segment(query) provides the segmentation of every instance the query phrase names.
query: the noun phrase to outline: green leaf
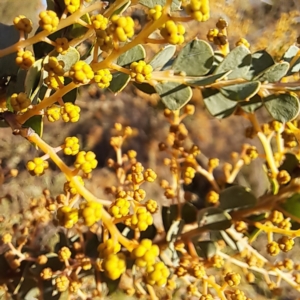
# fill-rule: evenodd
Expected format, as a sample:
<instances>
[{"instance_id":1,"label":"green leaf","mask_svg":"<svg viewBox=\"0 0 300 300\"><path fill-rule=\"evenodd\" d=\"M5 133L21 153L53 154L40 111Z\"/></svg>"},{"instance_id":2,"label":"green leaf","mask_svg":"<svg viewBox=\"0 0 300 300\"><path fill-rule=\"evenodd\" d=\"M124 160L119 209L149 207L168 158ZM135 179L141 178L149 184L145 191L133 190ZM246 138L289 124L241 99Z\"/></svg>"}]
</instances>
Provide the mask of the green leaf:
<instances>
[{"instance_id":1,"label":"green leaf","mask_svg":"<svg viewBox=\"0 0 300 300\"><path fill-rule=\"evenodd\" d=\"M67 290L59 294L59 296L58 300L69 300L70 298L70 294L69 290ZM44 298L44 300L54 300L53 298L53 294L51 293L48 298Z\"/></svg>"},{"instance_id":2,"label":"green leaf","mask_svg":"<svg viewBox=\"0 0 300 300\"><path fill-rule=\"evenodd\" d=\"M179 256L175 248L174 243L175 242L169 242L167 245L167 247L162 247L160 250L160 259L167 265L172 261L173 266L175 266L179 264L179 260L180 260Z\"/></svg>"},{"instance_id":3,"label":"green leaf","mask_svg":"<svg viewBox=\"0 0 300 300\"><path fill-rule=\"evenodd\" d=\"M300 107L299 104L299 100L296 96L289 94L272 94L267 97L263 98L263 103L266 108L270 114L274 119L283 123L290 121L294 119L299 115L299 111Z\"/></svg>"},{"instance_id":4,"label":"green leaf","mask_svg":"<svg viewBox=\"0 0 300 300\"><path fill-rule=\"evenodd\" d=\"M277 195L279 191L280 186L276 178L270 178L269 180L270 184L270 188L273 195Z\"/></svg>"},{"instance_id":5,"label":"green leaf","mask_svg":"<svg viewBox=\"0 0 300 300\"><path fill-rule=\"evenodd\" d=\"M166 3L166 0L139 0L139 3L149 8L153 8L156 5L162 5L160 6L164 7ZM172 0L171 11L181 10L181 1L177 0Z\"/></svg>"},{"instance_id":6,"label":"green leaf","mask_svg":"<svg viewBox=\"0 0 300 300\"><path fill-rule=\"evenodd\" d=\"M167 45L158 52L149 63L153 68L153 70L161 70L169 61L174 55L176 51L176 46L172 45Z\"/></svg>"},{"instance_id":7,"label":"green leaf","mask_svg":"<svg viewBox=\"0 0 300 300\"><path fill-rule=\"evenodd\" d=\"M76 24L73 24L71 28L70 27L69 36L72 40L73 39L82 37L88 30L88 28L78 23L74 23ZM89 14L84 14L80 19L88 24L91 24L91 22Z\"/></svg>"},{"instance_id":8,"label":"green leaf","mask_svg":"<svg viewBox=\"0 0 300 300\"><path fill-rule=\"evenodd\" d=\"M249 80L253 78L265 70L270 67L275 63L272 57L267 51L263 50L260 50L252 54L252 60L251 65L246 77Z\"/></svg>"},{"instance_id":9,"label":"green leaf","mask_svg":"<svg viewBox=\"0 0 300 300\"><path fill-rule=\"evenodd\" d=\"M289 47L289 48L285 53L281 59L287 62L290 63L293 59L298 53L300 50L298 46L293 45ZM296 60L293 64L294 65L290 67L286 75L287 76L288 76L300 71L300 57L298 56Z\"/></svg>"},{"instance_id":10,"label":"green leaf","mask_svg":"<svg viewBox=\"0 0 300 300\"><path fill-rule=\"evenodd\" d=\"M210 75L214 73L216 69L224 59L225 57L223 53L219 51L215 51L214 54L214 58L213 65L209 73Z\"/></svg>"},{"instance_id":11,"label":"green leaf","mask_svg":"<svg viewBox=\"0 0 300 300\"><path fill-rule=\"evenodd\" d=\"M25 296L24 294L24 300L38 299L40 295L40 291L38 287L34 287L30 289L26 294Z\"/></svg>"},{"instance_id":12,"label":"green leaf","mask_svg":"<svg viewBox=\"0 0 300 300\"><path fill-rule=\"evenodd\" d=\"M120 92L126 87L129 82L131 78L128 74L125 74L121 72L115 72L117 73L113 73L112 76L113 77L109 87L109 90L116 94Z\"/></svg>"},{"instance_id":13,"label":"green leaf","mask_svg":"<svg viewBox=\"0 0 300 300\"><path fill-rule=\"evenodd\" d=\"M299 92L300 90L300 85L296 86L285 86L284 88L285 90L293 92L294 91L295 92Z\"/></svg>"},{"instance_id":14,"label":"green leaf","mask_svg":"<svg viewBox=\"0 0 300 300\"><path fill-rule=\"evenodd\" d=\"M192 96L192 90L190 87L174 82L167 82L165 83L157 83L154 88L155 88L156 92L160 95L162 101L165 105L165 106L171 110L177 110L184 106L191 98Z\"/></svg>"},{"instance_id":15,"label":"green leaf","mask_svg":"<svg viewBox=\"0 0 300 300\"><path fill-rule=\"evenodd\" d=\"M188 79L187 78L186 83L192 86L205 86L210 85L214 83L218 80L220 80L227 76L232 71L227 71L229 72L224 72L219 74L215 74L207 76L201 77L196 77L192 79Z\"/></svg>"},{"instance_id":16,"label":"green leaf","mask_svg":"<svg viewBox=\"0 0 300 300\"><path fill-rule=\"evenodd\" d=\"M54 46L49 44L45 42L38 42L33 45L33 48L36 60L43 58L49 54L50 52L54 50ZM55 32L48 36L49 39L53 41L54 41L58 38L64 37L65 35L65 29L61 29L61 30ZM39 27L35 33L35 35L36 35L42 31L44 31Z\"/></svg>"},{"instance_id":17,"label":"green leaf","mask_svg":"<svg viewBox=\"0 0 300 300\"><path fill-rule=\"evenodd\" d=\"M37 115L32 117L25 122L23 126L25 127L29 127L31 128L41 137L43 133L43 116L42 116Z\"/></svg>"},{"instance_id":18,"label":"green leaf","mask_svg":"<svg viewBox=\"0 0 300 300\"><path fill-rule=\"evenodd\" d=\"M43 78L41 70L42 70L42 66L43 60L41 59L35 62L29 69L26 76L24 84L25 84L25 91L26 95L30 98L32 102L36 102L38 97L38 94L40 90L43 83Z\"/></svg>"},{"instance_id":19,"label":"green leaf","mask_svg":"<svg viewBox=\"0 0 300 300\"><path fill-rule=\"evenodd\" d=\"M190 224L196 222L197 218L197 210L195 206L189 202L185 202L187 203L184 203L181 209L181 218L184 220L185 224Z\"/></svg>"},{"instance_id":20,"label":"green leaf","mask_svg":"<svg viewBox=\"0 0 300 300\"><path fill-rule=\"evenodd\" d=\"M258 109L263 105L261 97L257 94L256 94L248 101L239 102L239 104L242 109L243 110L248 113L252 113L256 111Z\"/></svg>"},{"instance_id":21,"label":"green leaf","mask_svg":"<svg viewBox=\"0 0 300 300\"><path fill-rule=\"evenodd\" d=\"M213 50L210 45L206 42L202 40L196 40L198 39L192 41L185 45L176 58L172 66L173 71L176 73L184 72L186 76L200 76L204 75L209 72L213 64L214 59L214 55Z\"/></svg>"},{"instance_id":22,"label":"green leaf","mask_svg":"<svg viewBox=\"0 0 300 300\"><path fill-rule=\"evenodd\" d=\"M64 63L64 72L68 72L74 64L80 60L80 55L78 51L73 47L69 47L68 51L64 54L59 54L57 55L57 59L63 61Z\"/></svg>"},{"instance_id":23,"label":"green leaf","mask_svg":"<svg viewBox=\"0 0 300 300\"><path fill-rule=\"evenodd\" d=\"M6 100L6 106L8 110L8 111L13 113L14 112L13 108L11 104L11 97L8 97ZM3 126L0 127L7 127L8 126L9 128L8 123L4 122L4 124L8 125L6 126L5 125Z\"/></svg>"},{"instance_id":24,"label":"green leaf","mask_svg":"<svg viewBox=\"0 0 300 300\"><path fill-rule=\"evenodd\" d=\"M226 231L221 230L223 231L221 231L219 232L222 238L229 247L233 250L237 250L237 246L236 241L231 238L226 232Z\"/></svg>"},{"instance_id":25,"label":"green leaf","mask_svg":"<svg viewBox=\"0 0 300 300\"><path fill-rule=\"evenodd\" d=\"M168 232L174 220L175 221L178 217L178 205L173 205L169 206L163 206L162 209L162 217L163 225L166 233L167 232Z\"/></svg>"},{"instance_id":26,"label":"green leaf","mask_svg":"<svg viewBox=\"0 0 300 300\"><path fill-rule=\"evenodd\" d=\"M120 16L125 10L126 12L126 9L130 6L131 2L132 1L129 1L127 2L119 8L113 12L111 16L110 15L110 19L113 15L115 15L119 14Z\"/></svg>"},{"instance_id":27,"label":"green leaf","mask_svg":"<svg viewBox=\"0 0 300 300\"><path fill-rule=\"evenodd\" d=\"M219 208L213 207L209 207L203 209L199 211L198 218L198 222L199 228L201 228L205 230L225 230L229 228L232 224L231 223L231 219L230 215L226 212Z\"/></svg>"},{"instance_id":28,"label":"green leaf","mask_svg":"<svg viewBox=\"0 0 300 300\"><path fill-rule=\"evenodd\" d=\"M144 60L146 56L146 54L145 50L143 46L139 44L139 45L136 46L127 51L118 57L117 64L121 66L125 66L129 65L133 62L137 61Z\"/></svg>"},{"instance_id":29,"label":"green leaf","mask_svg":"<svg viewBox=\"0 0 300 300\"><path fill-rule=\"evenodd\" d=\"M56 12L59 18L62 15L66 7L64 0L46 0L47 4L47 10L52 10Z\"/></svg>"},{"instance_id":30,"label":"green leaf","mask_svg":"<svg viewBox=\"0 0 300 300\"><path fill-rule=\"evenodd\" d=\"M93 61L93 57L95 48L94 49L95 43L88 43L86 46L86 47L81 55L80 60L82 60L89 64ZM98 62L99 62L103 61L103 57L101 56L102 50L100 49L98 49Z\"/></svg>"},{"instance_id":31,"label":"green leaf","mask_svg":"<svg viewBox=\"0 0 300 300\"><path fill-rule=\"evenodd\" d=\"M148 226L146 230L141 232L140 234L140 238L141 240L144 239L148 239L153 240L155 237L157 233L157 229L155 225L153 223L152 225Z\"/></svg>"},{"instance_id":32,"label":"green leaf","mask_svg":"<svg viewBox=\"0 0 300 300\"><path fill-rule=\"evenodd\" d=\"M14 25L9 26L2 23L0 23L0 50L1 50L13 45L19 41L20 35L19 31L16 29ZM0 58L0 77L5 77L10 76L17 75L18 70L19 68L15 62L15 61L17 54L16 52L9 54Z\"/></svg>"},{"instance_id":33,"label":"green leaf","mask_svg":"<svg viewBox=\"0 0 300 300\"><path fill-rule=\"evenodd\" d=\"M285 156L284 160L280 167L279 166L279 170L285 170L290 174L297 168L299 167L299 161L296 156L295 154L290 153L286 153Z\"/></svg>"},{"instance_id":34,"label":"green leaf","mask_svg":"<svg viewBox=\"0 0 300 300\"><path fill-rule=\"evenodd\" d=\"M178 236L180 236L181 233L183 229L184 225L185 224L183 220L174 220L172 224L167 233L166 237L166 241L169 242L173 242L177 240Z\"/></svg>"},{"instance_id":35,"label":"green leaf","mask_svg":"<svg viewBox=\"0 0 300 300\"><path fill-rule=\"evenodd\" d=\"M228 211L241 208L250 207L256 205L257 201L256 197L254 195L250 190L251 189L245 188L246 187L235 185L237 186L232 186L221 191L219 198L219 205L218 207L224 210Z\"/></svg>"},{"instance_id":36,"label":"green leaf","mask_svg":"<svg viewBox=\"0 0 300 300\"><path fill-rule=\"evenodd\" d=\"M223 97L222 93L215 89L208 88L203 90L202 94L203 96L203 100L206 107L210 114L215 117L220 119L225 118L231 115L235 110L237 103L234 101L230 100L224 96Z\"/></svg>"},{"instance_id":37,"label":"green leaf","mask_svg":"<svg viewBox=\"0 0 300 300\"><path fill-rule=\"evenodd\" d=\"M293 216L294 216L299 219L300 217L300 194L298 193L296 193L285 201L281 206L283 209Z\"/></svg>"},{"instance_id":38,"label":"green leaf","mask_svg":"<svg viewBox=\"0 0 300 300\"><path fill-rule=\"evenodd\" d=\"M78 95L78 88L76 88L72 90L63 96L62 98L65 103L69 102L74 103L75 103ZM65 86L69 84L69 83L73 81L72 80L71 78L65 78L64 86L65 84Z\"/></svg>"},{"instance_id":39,"label":"green leaf","mask_svg":"<svg viewBox=\"0 0 300 300\"><path fill-rule=\"evenodd\" d=\"M108 295L110 295L116 291L118 289L121 278L119 278L115 280L113 280L109 278L102 272L100 274L100 278L101 282L105 282L108 289Z\"/></svg>"},{"instance_id":40,"label":"green leaf","mask_svg":"<svg viewBox=\"0 0 300 300\"><path fill-rule=\"evenodd\" d=\"M36 280L32 277L28 271L28 261L21 277L17 277L16 279L18 282L17 286L15 287L14 291L17 291L17 296L18 294L19 299L25 299L29 300L30 298L26 297L27 293L29 293L31 290L36 288ZM35 290L31 293L33 294L37 291ZM31 298L31 299L35 299L36 298Z\"/></svg>"},{"instance_id":41,"label":"green leaf","mask_svg":"<svg viewBox=\"0 0 300 300\"><path fill-rule=\"evenodd\" d=\"M16 77L11 77L8 83L6 91L6 97L8 98L14 93L26 92L25 91L25 79L27 75L27 70L19 69Z\"/></svg>"},{"instance_id":42,"label":"green leaf","mask_svg":"<svg viewBox=\"0 0 300 300\"><path fill-rule=\"evenodd\" d=\"M139 83L133 82L133 85L138 89L147 94L155 94L156 92L156 91L153 86L145 82L140 84Z\"/></svg>"},{"instance_id":43,"label":"green leaf","mask_svg":"<svg viewBox=\"0 0 300 300\"><path fill-rule=\"evenodd\" d=\"M249 70L251 63L252 58L249 49L242 45L238 46L231 51L224 59L219 65L216 69L214 73L217 74L225 72L232 70L232 72L228 75L228 79L244 78Z\"/></svg>"},{"instance_id":44,"label":"green leaf","mask_svg":"<svg viewBox=\"0 0 300 300\"><path fill-rule=\"evenodd\" d=\"M258 91L261 85L259 81L252 81L248 82L227 86L221 88L220 91L224 96L232 100L238 101L242 101L250 98L254 96Z\"/></svg>"},{"instance_id":45,"label":"green leaf","mask_svg":"<svg viewBox=\"0 0 300 300\"><path fill-rule=\"evenodd\" d=\"M199 257L201 257L207 259L215 255L217 251L217 247L215 242L211 241L195 241L194 244L196 251Z\"/></svg>"},{"instance_id":46,"label":"green leaf","mask_svg":"<svg viewBox=\"0 0 300 300\"><path fill-rule=\"evenodd\" d=\"M281 62L283 63L278 63L273 65L264 71L260 74L255 77L254 80L258 80L262 82L270 82L270 83L279 81L281 78L285 76L289 68L289 63L285 62Z\"/></svg>"},{"instance_id":47,"label":"green leaf","mask_svg":"<svg viewBox=\"0 0 300 300\"><path fill-rule=\"evenodd\" d=\"M97 250L97 246L98 247L100 242L97 234L94 233L90 231L88 232L86 232L84 236L85 240L85 253L88 257L97 258L99 254Z\"/></svg>"},{"instance_id":48,"label":"green leaf","mask_svg":"<svg viewBox=\"0 0 300 300\"><path fill-rule=\"evenodd\" d=\"M58 61L63 61L64 65L64 72L68 72L75 63L79 61L80 57L80 55L78 51L73 47L69 47L68 51L64 54L56 53L58 52L54 51L51 54L51 56L55 56L56 57ZM44 59L43 64L43 65L47 64L49 61L49 56L48 56Z\"/></svg>"}]
</instances>

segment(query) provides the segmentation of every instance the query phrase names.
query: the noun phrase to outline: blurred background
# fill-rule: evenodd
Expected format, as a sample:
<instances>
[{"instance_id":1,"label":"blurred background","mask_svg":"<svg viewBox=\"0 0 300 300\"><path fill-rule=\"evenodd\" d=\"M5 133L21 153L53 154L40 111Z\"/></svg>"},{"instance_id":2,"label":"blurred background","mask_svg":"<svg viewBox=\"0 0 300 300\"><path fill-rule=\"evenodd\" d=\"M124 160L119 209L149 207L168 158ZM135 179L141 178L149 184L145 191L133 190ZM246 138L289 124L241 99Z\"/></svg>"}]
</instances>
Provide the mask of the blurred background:
<instances>
[{"instance_id":1,"label":"blurred background","mask_svg":"<svg viewBox=\"0 0 300 300\"><path fill-rule=\"evenodd\" d=\"M107 159L115 155L109 144L112 129L115 122L129 125L138 130L138 134L131 138L124 146L124 150L133 149L138 152L138 158L146 167L150 167L157 171L160 179L168 179L170 175L168 169L162 165L163 155L158 150L159 142L164 141L168 131L168 124L165 120L161 109L157 107L158 99L156 95L149 96L135 89L132 85L128 85L124 91L115 96L111 92L101 90L94 85L82 88L76 102L82 109L81 118L78 123L70 124L59 121L50 124L45 120L43 137L51 146L55 147L63 143L65 137L75 135L80 139L83 149L95 151L99 164L91 179L86 182L86 187L97 196L105 198L104 188L115 183L115 177L113 172L105 166ZM211 10L211 19L204 23L188 23L187 28L187 40L196 37L206 40L206 34L210 28L214 28L218 18L223 17L229 22L228 32L231 48L242 37L247 39L251 45L251 51L266 49L278 60L290 45L294 44L300 33L300 0L267 0L263 1L255 0L250 1L238 0L210 0ZM16 168L19 172L17 178L12 178L0 184L0 191L1 213L9 216L11 212L21 208L26 210L32 197L39 197L44 188L48 188L54 196L63 191L64 175L52 164L43 176L39 178L30 176L24 167L28 160L41 154L36 148L20 137L12 135L10 128L0 128L0 155L2 174ZM230 161L230 155L232 151L240 151L244 142L259 146L256 140L245 139L244 132L249 124L239 116L232 116L228 119L220 120L213 119L205 109L199 93L195 92L191 101L196 107L195 115L185 119L185 123L190 133L190 142L198 145L203 154L203 158L218 157L222 162ZM43 8L46 3L36 0L25 1L17 0L1 0L0 7L0 19L2 23L11 24L14 17L20 14L30 17L37 28L37 15ZM266 185L266 180L262 170L261 161L257 160L250 166L243 169L238 179L241 184L251 187L258 196L264 192ZM162 190L157 183L152 184L147 196L152 197L161 203L165 202ZM131 9L137 27L140 31L146 20L145 14ZM11 226L14 222L19 222L21 217L13 216L0 223L0 231ZM158 48L147 46L147 50L149 54L148 61ZM268 116L263 112L259 112L259 119L265 122L269 121ZM66 163L72 164L72 160L67 158ZM289 299L295 299L292 293Z\"/></svg>"}]
</instances>

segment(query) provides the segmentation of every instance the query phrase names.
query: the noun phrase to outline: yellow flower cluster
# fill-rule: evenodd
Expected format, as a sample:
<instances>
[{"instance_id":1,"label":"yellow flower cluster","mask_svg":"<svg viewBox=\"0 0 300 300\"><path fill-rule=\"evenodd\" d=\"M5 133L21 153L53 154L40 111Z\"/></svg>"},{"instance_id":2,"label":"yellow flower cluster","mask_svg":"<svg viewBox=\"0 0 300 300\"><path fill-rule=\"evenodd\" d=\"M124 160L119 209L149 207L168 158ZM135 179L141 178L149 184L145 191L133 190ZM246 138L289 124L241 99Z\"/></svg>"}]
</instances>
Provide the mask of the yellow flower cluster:
<instances>
[{"instance_id":1,"label":"yellow flower cluster","mask_svg":"<svg viewBox=\"0 0 300 300\"><path fill-rule=\"evenodd\" d=\"M59 23L59 19L54 11L49 10L47 11L42 11L39 15L40 20L39 21L39 26L44 30L49 31L47 32L52 32L56 30Z\"/></svg>"},{"instance_id":2,"label":"yellow flower cluster","mask_svg":"<svg viewBox=\"0 0 300 300\"><path fill-rule=\"evenodd\" d=\"M98 30L97 32L96 30L97 42L97 43L102 51L108 52L112 50L113 48L113 40L112 35L111 35L106 31L108 30Z\"/></svg>"},{"instance_id":3,"label":"yellow flower cluster","mask_svg":"<svg viewBox=\"0 0 300 300\"><path fill-rule=\"evenodd\" d=\"M117 198L115 202L113 203L109 209L110 214L114 217L116 218L120 218L128 215L129 213L130 205L130 201L125 198Z\"/></svg>"},{"instance_id":4,"label":"yellow flower cluster","mask_svg":"<svg viewBox=\"0 0 300 300\"><path fill-rule=\"evenodd\" d=\"M123 253L119 253L117 254L111 254L104 258L102 266L104 270L107 277L113 280L115 280L119 278L126 270L126 259L124 254Z\"/></svg>"},{"instance_id":5,"label":"yellow flower cluster","mask_svg":"<svg viewBox=\"0 0 300 300\"><path fill-rule=\"evenodd\" d=\"M40 274L40 277L44 280L50 280L52 277L53 273L51 269L49 268L44 268Z\"/></svg>"},{"instance_id":6,"label":"yellow flower cluster","mask_svg":"<svg viewBox=\"0 0 300 300\"><path fill-rule=\"evenodd\" d=\"M176 24L173 20L169 20L164 24L160 30L160 33L162 36L166 41L168 43L175 45L179 45L183 43L184 41L185 27L181 24Z\"/></svg>"},{"instance_id":7,"label":"yellow flower cluster","mask_svg":"<svg viewBox=\"0 0 300 300\"><path fill-rule=\"evenodd\" d=\"M149 199L146 203L145 205L147 210L152 214L154 214L158 209L158 205L157 201L153 200L154 199Z\"/></svg>"},{"instance_id":8,"label":"yellow flower cluster","mask_svg":"<svg viewBox=\"0 0 300 300\"><path fill-rule=\"evenodd\" d=\"M69 286L70 281L69 280L67 276L65 275L58 275L60 276L56 277L55 282L55 286L57 290L58 291L62 293L63 292L67 290Z\"/></svg>"},{"instance_id":9,"label":"yellow flower cluster","mask_svg":"<svg viewBox=\"0 0 300 300\"><path fill-rule=\"evenodd\" d=\"M27 70L28 69L34 64L35 60L35 59L32 52L28 50L20 50L17 52L16 63L20 68Z\"/></svg>"},{"instance_id":10,"label":"yellow flower cluster","mask_svg":"<svg viewBox=\"0 0 300 300\"><path fill-rule=\"evenodd\" d=\"M195 177L196 171L193 167L189 166L187 166L184 170L183 174L183 178L184 182L186 185L191 184L194 177Z\"/></svg>"},{"instance_id":11,"label":"yellow flower cluster","mask_svg":"<svg viewBox=\"0 0 300 300\"><path fill-rule=\"evenodd\" d=\"M133 37L134 33L134 22L132 18L128 16L124 17L124 16L117 15L113 15L111 19L111 24L108 28L108 30L109 34L113 34L116 39L121 42L125 42L129 38Z\"/></svg>"},{"instance_id":12,"label":"yellow flower cluster","mask_svg":"<svg viewBox=\"0 0 300 300\"><path fill-rule=\"evenodd\" d=\"M94 77L94 73L91 67L86 62L82 61L78 61L72 66L69 72L69 74L72 79L74 83L79 84L86 84L90 82Z\"/></svg>"},{"instance_id":13,"label":"yellow flower cluster","mask_svg":"<svg viewBox=\"0 0 300 300\"><path fill-rule=\"evenodd\" d=\"M185 11L195 19L196 21L203 22L208 20L210 16L209 3L209 1L207 0L191 0L189 4L185 7Z\"/></svg>"},{"instance_id":14,"label":"yellow flower cluster","mask_svg":"<svg viewBox=\"0 0 300 300\"><path fill-rule=\"evenodd\" d=\"M155 5L154 7L149 10L149 15L150 19L155 20L159 19L162 15L162 13L163 9L161 5Z\"/></svg>"},{"instance_id":15,"label":"yellow flower cluster","mask_svg":"<svg viewBox=\"0 0 300 300\"><path fill-rule=\"evenodd\" d=\"M49 76L55 76L53 75L62 76L64 73L64 62L60 60L60 61L55 57L53 56L49 57L49 58L48 62L44 64L44 68L46 72L47 71Z\"/></svg>"},{"instance_id":16,"label":"yellow flower cluster","mask_svg":"<svg viewBox=\"0 0 300 300\"><path fill-rule=\"evenodd\" d=\"M133 198L134 200L139 202L143 201L146 196L146 191L143 189L140 188L133 191Z\"/></svg>"},{"instance_id":17,"label":"yellow flower cluster","mask_svg":"<svg viewBox=\"0 0 300 300\"><path fill-rule=\"evenodd\" d=\"M109 20L101 14L98 14L91 17L91 21L92 25L95 30L103 30L107 29L108 24Z\"/></svg>"},{"instance_id":18,"label":"yellow flower cluster","mask_svg":"<svg viewBox=\"0 0 300 300\"><path fill-rule=\"evenodd\" d=\"M10 103L14 111L17 112L24 110L31 104L31 100L29 99L25 93L21 93L17 94L15 93L13 94L12 94L10 99Z\"/></svg>"},{"instance_id":19,"label":"yellow flower cluster","mask_svg":"<svg viewBox=\"0 0 300 300\"><path fill-rule=\"evenodd\" d=\"M65 140L64 146L63 150L65 155L75 155L79 152L80 144L79 146L79 141L77 137L73 136L74 137L67 137Z\"/></svg>"},{"instance_id":20,"label":"yellow flower cluster","mask_svg":"<svg viewBox=\"0 0 300 300\"><path fill-rule=\"evenodd\" d=\"M57 38L55 41L55 50L59 53L64 54L68 51L69 47L69 43L67 38Z\"/></svg>"},{"instance_id":21,"label":"yellow flower cluster","mask_svg":"<svg viewBox=\"0 0 300 300\"><path fill-rule=\"evenodd\" d=\"M19 15L19 16L14 18L13 22L17 30L23 31L28 34L29 33L32 31L32 21L24 16L25 15Z\"/></svg>"},{"instance_id":22,"label":"yellow flower cluster","mask_svg":"<svg viewBox=\"0 0 300 300\"><path fill-rule=\"evenodd\" d=\"M284 220L284 216L282 212L275 210L271 212L269 216L270 221L273 223L278 224Z\"/></svg>"},{"instance_id":23,"label":"yellow flower cluster","mask_svg":"<svg viewBox=\"0 0 300 300\"><path fill-rule=\"evenodd\" d=\"M93 169L95 169L97 166L98 162L95 157L96 157L95 153L91 151L86 152L84 151L80 151L77 155L76 160L74 164L75 168L81 169L85 174L91 173Z\"/></svg>"},{"instance_id":24,"label":"yellow flower cluster","mask_svg":"<svg viewBox=\"0 0 300 300\"><path fill-rule=\"evenodd\" d=\"M76 195L78 192L73 182L71 181L69 181L64 184L64 190L67 194L68 191L71 195ZM84 186L84 182L81 176L76 176L76 177L81 185Z\"/></svg>"},{"instance_id":25,"label":"yellow flower cluster","mask_svg":"<svg viewBox=\"0 0 300 300\"><path fill-rule=\"evenodd\" d=\"M96 71L94 75L94 80L97 84L99 88L105 88L109 87L110 83L112 79L113 78L111 73L109 69L102 69L97 71Z\"/></svg>"},{"instance_id":26,"label":"yellow flower cluster","mask_svg":"<svg viewBox=\"0 0 300 300\"><path fill-rule=\"evenodd\" d=\"M132 215L131 220L131 227L132 227L141 231L145 231L148 227L149 226L153 224L153 218L150 212L148 211L147 211L146 207L138 207L135 213Z\"/></svg>"},{"instance_id":27,"label":"yellow flower cluster","mask_svg":"<svg viewBox=\"0 0 300 300\"><path fill-rule=\"evenodd\" d=\"M61 108L58 106L54 104L52 106L48 107L45 113L49 122L54 122L60 119L61 113Z\"/></svg>"},{"instance_id":28,"label":"yellow flower cluster","mask_svg":"<svg viewBox=\"0 0 300 300\"><path fill-rule=\"evenodd\" d=\"M219 200L219 194L217 192L213 191L209 191L206 196L206 199L204 199L208 202L206 203L213 204L217 204Z\"/></svg>"},{"instance_id":29,"label":"yellow flower cluster","mask_svg":"<svg viewBox=\"0 0 300 300\"><path fill-rule=\"evenodd\" d=\"M81 1L79 0L64 0L66 7L67 11L72 14L73 13L79 9L80 7Z\"/></svg>"},{"instance_id":30,"label":"yellow flower cluster","mask_svg":"<svg viewBox=\"0 0 300 300\"><path fill-rule=\"evenodd\" d=\"M80 116L80 107L70 102L67 102L62 108L61 106L61 111L60 111L62 118L64 122L76 122L79 120Z\"/></svg>"},{"instance_id":31,"label":"yellow flower cluster","mask_svg":"<svg viewBox=\"0 0 300 300\"><path fill-rule=\"evenodd\" d=\"M167 266L162 262L158 262L153 265L148 267L147 270L147 282L151 285L164 286L167 282L167 280L170 274L170 272Z\"/></svg>"},{"instance_id":32,"label":"yellow flower cluster","mask_svg":"<svg viewBox=\"0 0 300 300\"><path fill-rule=\"evenodd\" d=\"M99 245L97 249L101 258L104 258L110 255L111 254L117 254L121 249L121 244L115 240L110 238L111 239L108 239L104 242Z\"/></svg>"},{"instance_id":33,"label":"yellow flower cluster","mask_svg":"<svg viewBox=\"0 0 300 300\"><path fill-rule=\"evenodd\" d=\"M58 252L58 256L59 260L63 262L69 259L70 259L71 256L71 252L69 248L65 246L61 248Z\"/></svg>"},{"instance_id":34,"label":"yellow flower cluster","mask_svg":"<svg viewBox=\"0 0 300 300\"><path fill-rule=\"evenodd\" d=\"M78 209L69 207L70 206L61 206L57 211L57 218L59 222L60 225L68 229L72 228L78 221Z\"/></svg>"},{"instance_id":35,"label":"yellow flower cluster","mask_svg":"<svg viewBox=\"0 0 300 300\"><path fill-rule=\"evenodd\" d=\"M285 236L281 237L278 241L279 248L284 252L286 252L290 251L293 247L295 243L293 238L287 237L288 236Z\"/></svg>"},{"instance_id":36,"label":"yellow flower cluster","mask_svg":"<svg viewBox=\"0 0 300 300\"><path fill-rule=\"evenodd\" d=\"M131 71L130 74L132 79L133 78L138 83L142 83L146 80L152 79L151 78L153 69L151 65L145 63L147 62L144 61L138 61L140 62L135 62L131 63L130 67Z\"/></svg>"},{"instance_id":37,"label":"yellow flower cluster","mask_svg":"<svg viewBox=\"0 0 300 300\"><path fill-rule=\"evenodd\" d=\"M138 247L135 248L132 252L132 256L135 260L135 264L140 267L143 267L152 266L155 262L159 254L159 248L157 245L153 245L151 240L147 239L143 239L140 243Z\"/></svg>"},{"instance_id":38,"label":"yellow flower cluster","mask_svg":"<svg viewBox=\"0 0 300 300\"><path fill-rule=\"evenodd\" d=\"M268 242L266 249L267 247L267 252L272 256L276 256L280 253L280 249L278 243L274 241L273 241L269 243Z\"/></svg>"},{"instance_id":39,"label":"yellow flower cluster","mask_svg":"<svg viewBox=\"0 0 300 300\"><path fill-rule=\"evenodd\" d=\"M193 276L197 278L197 279L201 279L206 275L206 271L205 266L201 263L199 263L193 266L192 267L192 272Z\"/></svg>"},{"instance_id":40,"label":"yellow flower cluster","mask_svg":"<svg viewBox=\"0 0 300 300\"><path fill-rule=\"evenodd\" d=\"M62 76L47 76L44 80L44 82L47 86L48 88L56 90L60 88L64 83L64 77Z\"/></svg>"},{"instance_id":41,"label":"yellow flower cluster","mask_svg":"<svg viewBox=\"0 0 300 300\"><path fill-rule=\"evenodd\" d=\"M234 272L230 272L226 274L224 278L225 282L230 286L235 286L239 285L241 281L241 277L240 274Z\"/></svg>"},{"instance_id":42,"label":"yellow flower cluster","mask_svg":"<svg viewBox=\"0 0 300 300\"><path fill-rule=\"evenodd\" d=\"M37 157L32 160L28 161L26 167L30 174L34 176L34 175L38 176L43 175L45 170L49 167L48 161L46 161L41 158Z\"/></svg>"},{"instance_id":43,"label":"yellow flower cluster","mask_svg":"<svg viewBox=\"0 0 300 300\"><path fill-rule=\"evenodd\" d=\"M149 168L150 169L146 169L146 171L144 173L144 177L147 182L154 182L156 180L157 176L157 175L154 170L153 170Z\"/></svg>"},{"instance_id":44,"label":"yellow flower cluster","mask_svg":"<svg viewBox=\"0 0 300 300\"><path fill-rule=\"evenodd\" d=\"M243 45L249 49L250 47L250 43L244 38L239 39L236 43L236 47L237 46Z\"/></svg>"},{"instance_id":45,"label":"yellow flower cluster","mask_svg":"<svg viewBox=\"0 0 300 300\"><path fill-rule=\"evenodd\" d=\"M84 224L89 227L91 226L100 220L102 216L102 211L103 207L102 204L94 201L90 201L88 202L84 202L80 204L80 208L79 212L84 221Z\"/></svg>"},{"instance_id":46,"label":"yellow flower cluster","mask_svg":"<svg viewBox=\"0 0 300 300\"><path fill-rule=\"evenodd\" d=\"M291 179L291 177L289 173L285 170L280 170L278 173L276 178L279 184L283 185L288 183Z\"/></svg>"}]
</instances>

